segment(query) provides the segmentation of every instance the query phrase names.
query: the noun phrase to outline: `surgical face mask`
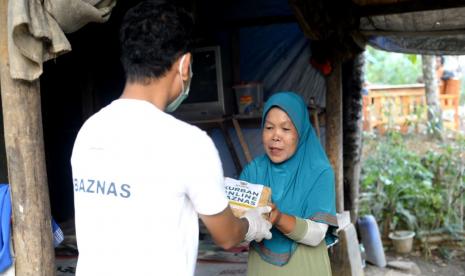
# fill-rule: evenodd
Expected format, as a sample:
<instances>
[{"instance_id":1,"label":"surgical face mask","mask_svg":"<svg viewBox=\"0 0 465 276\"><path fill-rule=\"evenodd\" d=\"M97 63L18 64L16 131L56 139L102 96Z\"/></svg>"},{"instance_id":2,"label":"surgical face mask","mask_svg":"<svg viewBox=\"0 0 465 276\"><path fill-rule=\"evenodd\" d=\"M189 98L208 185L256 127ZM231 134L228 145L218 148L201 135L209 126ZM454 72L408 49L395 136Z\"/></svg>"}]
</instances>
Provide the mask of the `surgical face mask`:
<instances>
[{"instance_id":1,"label":"surgical face mask","mask_svg":"<svg viewBox=\"0 0 465 276\"><path fill-rule=\"evenodd\" d=\"M182 88L181 92L177 98L169 104L168 105L165 110L168 112L174 112L187 97L189 93L190 85L193 76L192 67L190 63L189 70L189 77L187 81L186 85L184 85L184 81L182 79L182 72L183 64L186 56L185 54L182 58L178 69L181 76L181 82Z\"/></svg>"}]
</instances>

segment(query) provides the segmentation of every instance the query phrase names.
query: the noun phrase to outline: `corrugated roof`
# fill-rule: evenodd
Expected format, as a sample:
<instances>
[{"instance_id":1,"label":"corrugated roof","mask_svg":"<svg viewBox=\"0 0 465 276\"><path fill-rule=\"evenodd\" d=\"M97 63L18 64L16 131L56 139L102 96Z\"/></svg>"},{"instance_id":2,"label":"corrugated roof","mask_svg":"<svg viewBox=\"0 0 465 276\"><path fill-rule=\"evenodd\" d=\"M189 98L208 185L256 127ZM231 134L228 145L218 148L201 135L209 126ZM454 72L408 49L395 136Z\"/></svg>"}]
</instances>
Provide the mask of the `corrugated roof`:
<instances>
[{"instance_id":1,"label":"corrugated roof","mask_svg":"<svg viewBox=\"0 0 465 276\"><path fill-rule=\"evenodd\" d=\"M397 14L381 15L360 18L360 32L367 39L368 43L374 47L390 51L407 53L428 54L465 54L465 16L465 8L452 8L440 10L422 11Z\"/></svg>"}]
</instances>

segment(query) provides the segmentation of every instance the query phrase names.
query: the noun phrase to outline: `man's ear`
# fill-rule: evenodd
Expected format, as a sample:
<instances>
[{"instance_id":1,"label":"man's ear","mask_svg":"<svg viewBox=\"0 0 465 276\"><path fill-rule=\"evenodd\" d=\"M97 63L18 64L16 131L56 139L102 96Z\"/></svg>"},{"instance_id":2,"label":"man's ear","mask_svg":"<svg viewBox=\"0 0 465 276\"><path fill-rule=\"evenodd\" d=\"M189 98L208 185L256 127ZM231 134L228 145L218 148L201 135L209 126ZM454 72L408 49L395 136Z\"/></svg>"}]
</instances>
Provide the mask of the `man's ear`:
<instances>
[{"instance_id":1,"label":"man's ear","mask_svg":"<svg viewBox=\"0 0 465 276\"><path fill-rule=\"evenodd\" d=\"M183 82L188 80L190 75L189 72L190 65L192 61L192 54L189 52L184 55L185 56L184 61L182 65L181 72ZM182 60L182 55L181 58Z\"/></svg>"}]
</instances>

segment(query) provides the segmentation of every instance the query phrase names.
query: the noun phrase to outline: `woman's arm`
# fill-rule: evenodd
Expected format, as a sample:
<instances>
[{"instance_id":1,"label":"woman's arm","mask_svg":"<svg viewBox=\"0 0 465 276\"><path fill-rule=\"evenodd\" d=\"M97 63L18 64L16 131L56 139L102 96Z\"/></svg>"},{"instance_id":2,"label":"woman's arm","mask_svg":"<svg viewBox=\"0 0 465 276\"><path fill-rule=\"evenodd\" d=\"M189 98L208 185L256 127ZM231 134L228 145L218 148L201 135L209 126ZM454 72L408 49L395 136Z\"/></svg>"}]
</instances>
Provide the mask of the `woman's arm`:
<instances>
[{"instance_id":1,"label":"woman's arm","mask_svg":"<svg viewBox=\"0 0 465 276\"><path fill-rule=\"evenodd\" d=\"M279 209L277 209L275 204L269 204L272 208L272 210L270 214L269 220L272 224L274 226L284 234L286 234L291 233L294 229L296 225L296 219L294 216L288 215L279 211Z\"/></svg>"},{"instance_id":2,"label":"woman's arm","mask_svg":"<svg viewBox=\"0 0 465 276\"><path fill-rule=\"evenodd\" d=\"M286 234L286 236L300 243L305 244L311 246L317 246L321 243L325 236L328 228L327 224L317 222L307 219L296 218L296 226L293 232Z\"/></svg>"},{"instance_id":3,"label":"woman's arm","mask_svg":"<svg viewBox=\"0 0 465 276\"><path fill-rule=\"evenodd\" d=\"M304 219L289 215L281 212L277 209L275 205L272 205L272 211L270 215L270 222L279 230L289 238L297 242L311 246L315 246L319 245L324 238L328 229L328 225L323 223L319 223L308 219Z\"/></svg>"}]
</instances>

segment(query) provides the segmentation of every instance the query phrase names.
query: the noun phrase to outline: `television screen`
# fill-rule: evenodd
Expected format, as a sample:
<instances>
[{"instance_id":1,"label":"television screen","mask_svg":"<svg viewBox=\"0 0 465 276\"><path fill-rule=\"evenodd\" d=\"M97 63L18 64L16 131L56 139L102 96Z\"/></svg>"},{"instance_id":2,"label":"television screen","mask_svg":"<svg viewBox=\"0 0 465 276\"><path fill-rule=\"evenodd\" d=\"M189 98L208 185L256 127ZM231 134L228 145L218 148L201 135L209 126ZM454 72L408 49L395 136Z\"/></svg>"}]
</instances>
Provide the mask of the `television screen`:
<instances>
[{"instance_id":1,"label":"television screen","mask_svg":"<svg viewBox=\"0 0 465 276\"><path fill-rule=\"evenodd\" d=\"M229 73L227 64L223 64L222 59L224 53L221 52L219 46L208 46L210 47L197 48L192 51L193 59L192 67L193 73L189 94L185 101L180 106L173 115L184 120L190 120L212 118L216 118L230 113L233 108Z\"/></svg>"},{"instance_id":2,"label":"television screen","mask_svg":"<svg viewBox=\"0 0 465 276\"><path fill-rule=\"evenodd\" d=\"M183 103L187 103L215 102L218 101L218 89L217 70L216 53L214 48L200 51L193 51L193 61L192 65L193 77L191 83L189 95Z\"/></svg>"}]
</instances>

